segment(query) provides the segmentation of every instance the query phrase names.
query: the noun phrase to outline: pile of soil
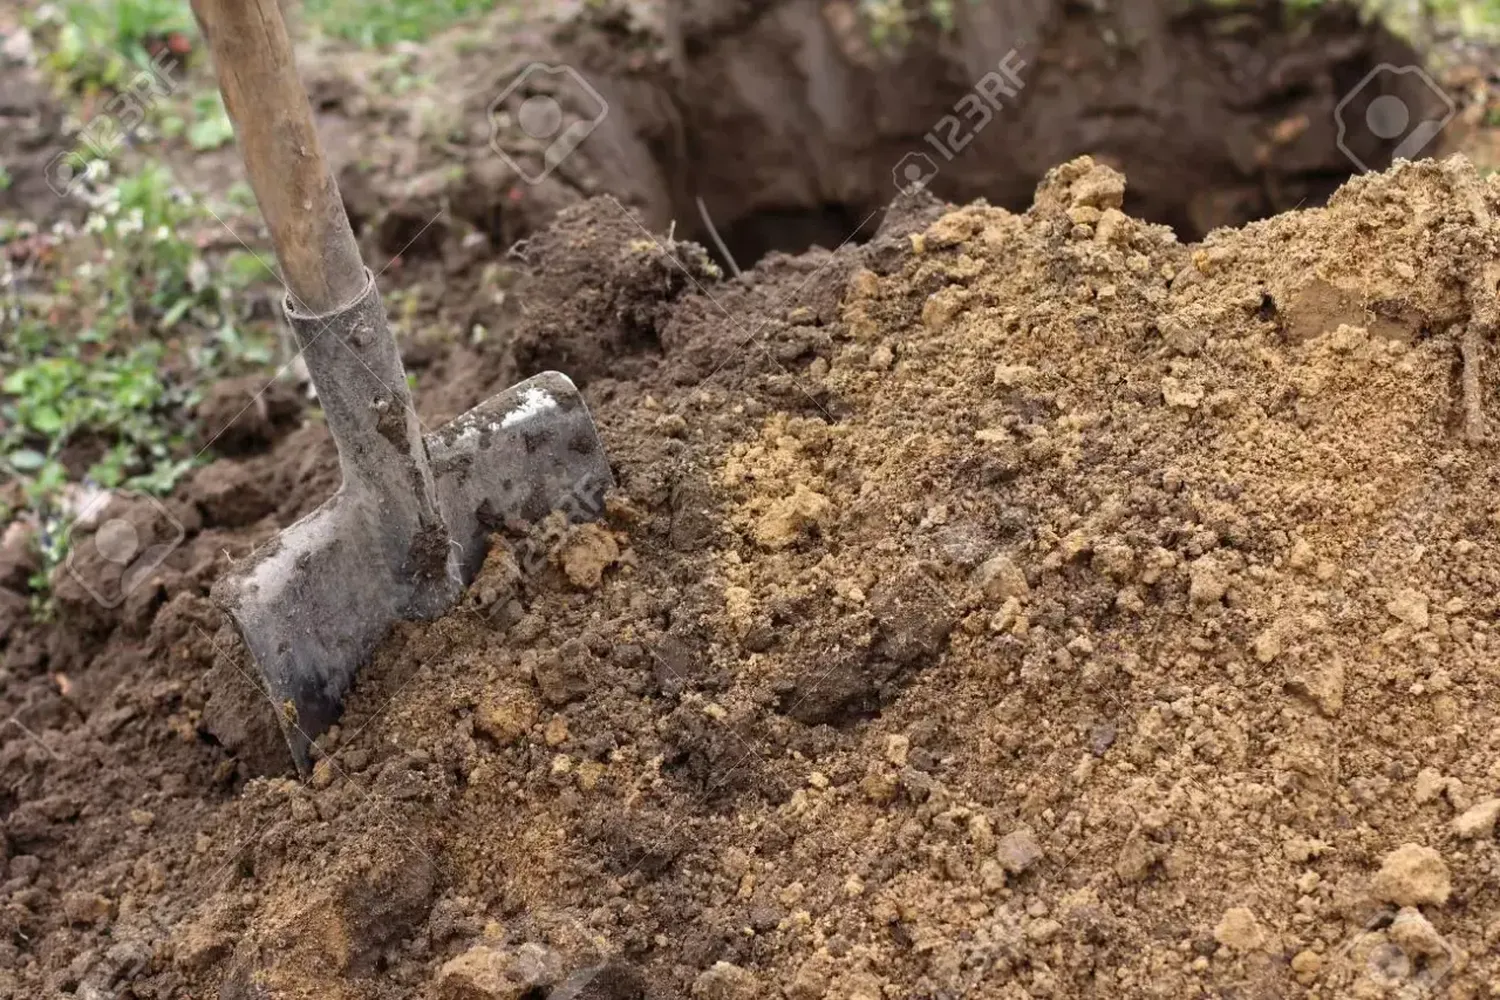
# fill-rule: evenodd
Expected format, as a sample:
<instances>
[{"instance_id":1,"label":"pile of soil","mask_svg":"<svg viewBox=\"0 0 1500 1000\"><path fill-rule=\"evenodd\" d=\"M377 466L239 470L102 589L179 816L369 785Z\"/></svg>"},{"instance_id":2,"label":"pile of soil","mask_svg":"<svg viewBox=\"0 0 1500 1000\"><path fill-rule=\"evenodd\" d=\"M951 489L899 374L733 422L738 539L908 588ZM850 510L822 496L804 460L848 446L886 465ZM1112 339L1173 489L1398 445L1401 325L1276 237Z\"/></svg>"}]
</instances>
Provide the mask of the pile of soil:
<instances>
[{"instance_id":1,"label":"pile of soil","mask_svg":"<svg viewBox=\"0 0 1500 1000\"><path fill-rule=\"evenodd\" d=\"M527 247L515 336L461 349L433 367L504 373L543 357L563 357L588 394L620 481L602 523L500 538L463 605L438 622L400 626L368 667L307 783L294 779L235 639L207 598L207 586L258 540L327 493L330 454L320 425L295 422L296 396L246 411L233 426L235 449L168 501L189 540L115 612L62 585L60 628L15 623L3 638L7 724L0 749L0 996L293 998L745 998L1500 995L1500 675L1495 668L1497 512L1492 420L1500 187L1458 158L1351 180L1324 208L1280 216L1191 245L1123 213L1125 178L1085 157L1049 172L1026 213L902 198L867 245L770 258L743 278L724 282L699 247L652 238L611 198L568 209ZM473 377L418 396L433 421L495 388Z\"/></svg>"}]
</instances>

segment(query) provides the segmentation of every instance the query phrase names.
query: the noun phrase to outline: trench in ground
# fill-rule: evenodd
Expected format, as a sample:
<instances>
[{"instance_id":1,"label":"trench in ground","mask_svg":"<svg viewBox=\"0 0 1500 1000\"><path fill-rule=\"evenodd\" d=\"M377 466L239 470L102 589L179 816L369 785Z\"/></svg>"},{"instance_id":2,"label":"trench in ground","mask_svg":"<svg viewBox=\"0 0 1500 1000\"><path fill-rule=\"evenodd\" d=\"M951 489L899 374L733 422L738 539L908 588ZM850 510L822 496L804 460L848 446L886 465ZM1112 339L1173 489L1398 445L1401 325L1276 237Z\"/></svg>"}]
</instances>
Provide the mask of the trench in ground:
<instances>
[{"instance_id":1,"label":"trench in ground","mask_svg":"<svg viewBox=\"0 0 1500 1000\"><path fill-rule=\"evenodd\" d=\"M673 141L650 144L668 202L656 211L721 258L698 209L699 198L737 263L746 269L771 251L795 252L871 237L898 187L900 165L917 153L937 169L926 186L939 197L959 204L979 199L1012 210L1024 210L1046 169L1086 152L1120 169L1128 177L1127 212L1171 227L1185 241L1287 210L1320 204L1357 169L1355 158L1374 170L1387 166L1399 141L1370 133L1367 113L1378 98L1399 100L1418 123L1436 104L1418 75L1382 73L1376 67L1420 65L1409 45L1345 7L1329 6L1297 17L1272 4L1171 13L1153 0L1128 0L1106 12L1055 4L1039 45L1013 48L978 16L1002 6L985 0L960 8L978 21L959 28L960 48L934 34L918 37L900 54L872 57L855 34L841 33L813 0L780 4L742 29L689 46L685 75L666 94L679 121ZM1002 68L1021 82L1015 95L996 94L1000 108L974 129L944 121L957 105L973 109L974 81ZM957 135L964 148L943 158L944 132Z\"/></svg>"}]
</instances>

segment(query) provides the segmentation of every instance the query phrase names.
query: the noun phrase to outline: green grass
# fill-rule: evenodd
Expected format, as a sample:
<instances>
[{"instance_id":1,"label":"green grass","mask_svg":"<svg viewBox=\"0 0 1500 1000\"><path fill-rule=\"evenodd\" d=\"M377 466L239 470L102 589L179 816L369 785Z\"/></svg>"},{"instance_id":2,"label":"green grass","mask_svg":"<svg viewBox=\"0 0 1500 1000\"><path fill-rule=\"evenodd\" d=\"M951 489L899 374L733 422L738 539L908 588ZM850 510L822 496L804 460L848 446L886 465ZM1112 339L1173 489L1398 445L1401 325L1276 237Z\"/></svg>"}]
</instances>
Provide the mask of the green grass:
<instances>
[{"instance_id":1,"label":"green grass","mask_svg":"<svg viewBox=\"0 0 1500 1000\"><path fill-rule=\"evenodd\" d=\"M499 0L305 0L303 11L307 20L329 34L344 38L365 47L385 47L401 41L416 42L424 40L434 33L463 19L487 12L495 7Z\"/></svg>"},{"instance_id":2,"label":"green grass","mask_svg":"<svg viewBox=\"0 0 1500 1000\"><path fill-rule=\"evenodd\" d=\"M926 19L945 32L951 31L955 25L955 5L974 0L921 0L917 3L910 3L905 0L858 0L858 7L863 18L871 41L881 49L900 48L909 42L916 27Z\"/></svg>"},{"instance_id":3,"label":"green grass","mask_svg":"<svg viewBox=\"0 0 1500 1000\"><path fill-rule=\"evenodd\" d=\"M76 91L119 88L134 73L150 67L152 58L170 41L197 39L197 29L187 0L69 0L52 7L44 7L34 26L51 30L45 66ZM316 30L371 48L384 48L399 42L419 42L454 23L492 10L500 0L305 0L300 15Z\"/></svg>"},{"instance_id":4,"label":"green grass","mask_svg":"<svg viewBox=\"0 0 1500 1000\"><path fill-rule=\"evenodd\" d=\"M120 88L139 72L151 69L154 57L170 48L183 48L182 41L196 36L196 26L187 0L68 0L58 5L41 7L36 26L51 33L43 63L68 88L80 92Z\"/></svg>"},{"instance_id":5,"label":"green grass","mask_svg":"<svg viewBox=\"0 0 1500 1000\"><path fill-rule=\"evenodd\" d=\"M160 123L162 134L168 138L184 138L193 150L201 152L219 148L232 142L234 138L233 127L218 91L204 91L193 96L189 106L179 113L174 109L163 114Z\"/></svg>"},{"instance_id":6,"label":"green grass","mask_svg":"<svg viewBox=\"0 0 1500 1000\"><path fill-rule=\"evenodd\" d=\"M0 348L0 483L18 483L23 504L45 520L54 518L72 481L166 494L194 462L190 412L203 380L269 363L276 332L266 319L250 321L250 302L268 274L255 256L243 251L206 259L196 237L217 225L207 211L175 187L165 168L153 165L111 183L107 177L89 196L93 209L82 228L50 238L36 235L32 226L0 223L0 289L0 313L8 329ZM85 470L67 458L70 449L93 458ZM49 569L67 553L47 551ZM11 256L26 261L23 271L6 262ZM5 254L9 243L19 243L21 252Z\"/></svg>"}]
</instances>

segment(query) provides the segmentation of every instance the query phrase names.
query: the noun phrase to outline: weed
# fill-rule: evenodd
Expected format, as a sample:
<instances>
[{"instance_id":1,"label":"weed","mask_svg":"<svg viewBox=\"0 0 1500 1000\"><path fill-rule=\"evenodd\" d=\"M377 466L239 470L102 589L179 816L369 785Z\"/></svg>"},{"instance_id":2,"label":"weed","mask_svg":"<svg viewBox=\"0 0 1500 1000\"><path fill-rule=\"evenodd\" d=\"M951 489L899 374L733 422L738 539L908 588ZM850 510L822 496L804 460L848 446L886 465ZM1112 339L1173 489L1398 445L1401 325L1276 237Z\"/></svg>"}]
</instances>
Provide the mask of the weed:
<instances>
[{"instance_id":1,"label":"weed","mask_svg":"<svg viewBox=\"0 0 1500 1000\"><path fill-rule=\"evenodd\" d=\"M961 0L858 0L859 9L864 19L870 39L878 47L884 49L898 49L909 43L918 24L924 20L929 21L944 33L952 32L956 25L956 6Z\"/></svg>"},{"instance_id":2,"label":"weed","mask_svg":"<svg viewBox=\"0 0 1500 1000\"><path fill-rule=\"evenodd\" d=\"M154 53L165 47L183 53L196 29L187 0L69 0L59 5L44 5L36 17L38 26L55 32L44 64L69 90L86 91L118 88L134 73L150 68Z\"/></svg>"},{"instance_id":3,"label":"weed","mask_svg":"<svg viewBox=\"0 0 1500 1000\"><path fill-rule=\"evenodd\" d=\"M366 47L385 47L401 41L422 41L434 33L462 19L487 12L495 7L498 0L305 0L304 11L308 19L326 32L349 40Z\"/></svg>"},{"instance_id":4,"label":"weed","mask_svg":"<svg viewBox=\"0 0 1500 1000\"><path fill-rule=\"evenodd\" d=\"M174 186L164 167L153 165L87 193L93 210L82 227L39 237L32 226L0 231L0 243L16 241L0 259L17 261L0 274L0 372L0 486L7 479L19 482L19 499L45 522L57 520L76 484L167 493L193 463L190 413L203 378L268 361L275 334L269 323L249 323L246 291L265 281L266 271L253 254L237 252L211 262L200 252L195 235L213 224L208 213ZM66 553L51 550L45 554L51 566Z\"/></svg>"},{"instance_id":5,"label":"weed","mask_svg":"<svg viewBox=\"0 0 1500 1000\"><path fill-rule=\"evenodd\" d=\"M192 150L200 152L220 148L234 139L233 127L222 102L222 98L217 91L204 91L194 95L191 102L191 121L180 114L173 113L163 116L161 127L163 135L169 138L185 137Z\"/></svg>"}]
</instances>

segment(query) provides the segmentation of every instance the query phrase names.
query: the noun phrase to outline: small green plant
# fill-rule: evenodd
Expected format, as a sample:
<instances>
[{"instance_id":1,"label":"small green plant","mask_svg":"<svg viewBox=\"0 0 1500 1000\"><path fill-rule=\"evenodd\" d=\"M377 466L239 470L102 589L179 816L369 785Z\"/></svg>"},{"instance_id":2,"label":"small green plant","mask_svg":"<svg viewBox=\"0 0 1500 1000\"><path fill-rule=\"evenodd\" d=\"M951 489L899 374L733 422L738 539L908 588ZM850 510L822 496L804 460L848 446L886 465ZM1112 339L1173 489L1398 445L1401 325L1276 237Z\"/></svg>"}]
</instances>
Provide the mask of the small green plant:
<instances>
[{"instance_id":1,"label":"small green plant","mask_svg":"<svg viewBox=\"0 0 1500 1000\"><path fill-rule=\"evenodd\" d=\"M177 108L162 115L160 125L162 134L169 139L185 137L190 147L199 152L220 148L234 139L233 127L217 91L202 91L193 96L190 109L190 117L184 117L185 108Z\"/></svg>"},{"instance_id":2,"label":"small green plant","mask_svg":"<svg viewBox=\"0 0 1500 1000\"><path fill-rule=\"evenodd\" d=\"M20 255L33 254L25 281L13 273L0 273L0 373L0 481L18 480L24 501L44 522L57 519L70 485L83 481L102 488L129 488L165 494L193 464L191 413L202 379L268 362L276 331L266 322L248 323L245 291L266 282L268 272L253 253L239 251L206 260L199 236L217 224L209 213L176 187L164 167L151 165L86 193L93 208L82 228L39 238L33 226L0 233L0 239L26 239ZM66 553L48 552L49 564Z\"/></svg>"},{"instance_id":3,"label":"small green plant","mask_svg":"<svg viewBox=\"0 0 1500 1000\"><path fill-rule=\"evenodd\" d=\"M194 122L188 131L188 140L194 150L203 151L219 148L234 139L233 127L219 93L213 91L198 94L193 98Z\"/></svg>"},{"instance_id":4,"label":"small green plant","mask_svg":"<svg viewBox=\"0 0 1500 1000\"><path fill-rule=\"evenodd\" d=\"M956 4L962 0L858 0L859 9L865 20L870 39L881 49L900 48L909 42L918 24L924 20L932 22L943 33L952 32L956 25Z\"/></svg>"},{"instance_id":5,"label":"small green plant","mask_svg":"<svg viewBox=\"0 0 1500 1000\"><path fill-rule=\"evenodd\" d=\"M498 0L305 0L304 11L308 19L327 33L347 39L365 47L385 47L401 41L420 41L462 19L487 12L495 7Z\"/></svg>"},{"instance_id":6,"label":"small green plant","mask_svg":"<svg viewBox=\"0 0 1500 1000\"><path fill-rule=\"evenodd\" d=\"M186 42L196 31L187 0L69 0L56 7L44 8L38 25L55 32L44 64L71 89L78 90L118 89L134 74L152 67L153 59L163 50L186 52Z\"/></svg>"},{"instance_id":7,"label":"small green plant","mask_svg":"<svg viewBox=\"0 0 1500 1000\"><path fill-rule=\"evenodd\" d=\"M87 478L105 488L123 486L169 488L184 467L170 460L172 450L183 443L163 417L167 409L187 403L182 389L169 386L161 377L162 346L146 342L118 351L84 343L51 356L36 356L9 374L0 385L6 397L5 461L16 474L32 478L26 492L33 502L49 500L67 481L67 472L60 459L63 449L84 435L109 441L87 471Z\"/></svg>"},{"instance_id":8,"label":"small green plant","mask_svg":"<svg viewBox=\"0 0 1500 1000\"><path fill-rule=\"evenodd\" d=\"M4 192L10 188L13 182L12 177L8 170L2 165L0 165L0 192Z\"/></svg>"}]
</instances>

